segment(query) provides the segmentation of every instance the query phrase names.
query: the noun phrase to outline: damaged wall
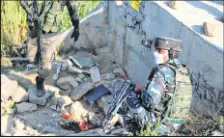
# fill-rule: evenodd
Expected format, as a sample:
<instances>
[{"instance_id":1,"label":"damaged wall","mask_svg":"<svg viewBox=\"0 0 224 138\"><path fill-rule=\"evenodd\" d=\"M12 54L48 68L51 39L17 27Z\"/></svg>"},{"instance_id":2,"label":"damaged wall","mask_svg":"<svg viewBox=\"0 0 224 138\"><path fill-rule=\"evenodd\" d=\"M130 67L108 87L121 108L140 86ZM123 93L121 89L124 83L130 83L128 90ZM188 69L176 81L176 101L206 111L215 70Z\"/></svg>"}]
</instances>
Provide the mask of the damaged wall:
<instances>
[{"instance_id":1,"label":"damaged wall","mask_svg":"<svg viewBox=\"0 0 224 138\"><path fill-rule=\"evenodd\" d=\"M172 13L155 1L142 1L139 13L130 7L128 1L105 1L81 20L80 29L80 36L78 41L74 45L68 34L67 40L65 42L64 49L97 48L105 46L113 48L115 60L120 66L124 68L129 78L134 82L146 85L149 74L153 66L155 65L153 57L153 49L150 45L150 43L144 43L144 45L140 42L147 40L152 40L156 37L172 37L183 41L183 48L180 57L182 63L186 64L191 76L193 87L193 93L191 107L192 110L198 113L206 115L216 115L222 108L224 111L223 72L223 48L219 47L198 35L181 20Z\"/></svg>"},{"instance_id":2,"label":"damaged wall","mask_svg":"<svg viewBox=\"0 0 224 138\"><path fill-rule=\"evenodd\" d=\"M114 35L111 43L114 43L114 50L117 63L124 67L129 77L136 83L146 84L148 76L152 68L155 64L152 55L153 49L145 46L141 44L141 41L145 39L151 40L158 36L159 37L172 37L183 41L183 49L180 55L181 62L187 65L193 83L193 92L191 108L195 112L206 115L215 115L224 111L219 111L224 108L223 75L223 48L218 47L205 39L198 35L181 21L176 18L173 14L169 12L156 2L150 1L143 1L141 4L140 12L137 12L132 9L127 2L115 1L117 2L109 2L108 13L108 20L111 31Z\"/></svg>"}]
</instances>

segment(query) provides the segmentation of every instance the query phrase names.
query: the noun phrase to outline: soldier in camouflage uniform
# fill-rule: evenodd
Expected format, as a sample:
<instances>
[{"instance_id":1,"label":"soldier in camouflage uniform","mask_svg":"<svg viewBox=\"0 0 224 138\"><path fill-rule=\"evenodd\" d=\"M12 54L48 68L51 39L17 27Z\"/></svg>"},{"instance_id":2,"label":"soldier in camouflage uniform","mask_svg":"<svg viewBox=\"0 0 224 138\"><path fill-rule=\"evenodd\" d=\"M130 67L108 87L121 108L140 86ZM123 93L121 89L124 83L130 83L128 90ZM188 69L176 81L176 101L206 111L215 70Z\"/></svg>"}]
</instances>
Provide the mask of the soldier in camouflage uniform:
<instances>
[{"instance_id":1,"label":"soldier in camouflage uniform","mask_svg":"<svg viewBox=\"0 0 224 138\"><path fill-rule=\"evenodd\" d=\"M146 127L148 123L152 123L151 124L154 128L159 119L161 124L158 131L159 134L167 134L171 129L162 124L167 124L169 116L172 116L172 107L176 86L176 68L180 66L177 57L179 52L181 51L182 43L181 41L167 38L156 38L155 43L155 50L154 55L157 66L153 68L153 69L148 79L149 81L146 88L136 87L135 91L137 91L137 93L133 91L127 96L127 100L121 105L123 105L120 109L118 113L122 114L130 119L134 119L137 124L142 127ZM188 106L191 104L189 102Z\"/></svg>"},{"instance_id":2,"label":"soldier in camouflage uniform","mask_svg":"<svg viewBox=\"0 0 224 138\"><path fill-rule=\"evenodd\" d=\"M36 61L38 66L38 77L36 77L37 95L39 97L45 96L44 81L45 79L49 74L51 70L51 61L53 60L54 56L60 45L57 41L53 41L53 36L55 36L59 34L60 30L60 26L61 20L60 16L63 11L64 7L67 6L71 19L74 29L73 33L71 37L74 37L75 42L78 38L79 34L79 19L77 14L76 7L75 5L71 5L71 2L68 0L61 0L63 1L55 0L38 1L36 0L31 1L25 0L20 0L20 3L23 9L26 11L27 15L28 30L28 34L27 57L28 59L31 63ZM38 55L37 52L38 47L37 46L38 41L37 43L38 38L36 30L34 30L35 26L34 25L34 21L35 19L39 19L41 23L42 33L41 37L41 41L43 41L43 48L41 51L41 58L40 62L36 59ZM35 16L34 11L36 11L34 4L38 5L37 6L37 11L38 17Z\"/></svg>"}]
</instances>

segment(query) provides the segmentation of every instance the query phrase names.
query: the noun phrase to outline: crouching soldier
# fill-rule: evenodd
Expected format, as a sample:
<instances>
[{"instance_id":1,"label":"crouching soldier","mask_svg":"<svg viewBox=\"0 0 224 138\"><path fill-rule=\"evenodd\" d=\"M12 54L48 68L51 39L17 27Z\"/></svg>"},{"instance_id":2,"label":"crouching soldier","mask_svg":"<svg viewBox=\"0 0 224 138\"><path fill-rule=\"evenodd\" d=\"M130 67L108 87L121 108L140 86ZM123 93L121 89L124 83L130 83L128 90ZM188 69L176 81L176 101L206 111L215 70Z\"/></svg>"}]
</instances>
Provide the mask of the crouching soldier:
<instances>
[{"instance_id":1,"label":"crouching soldier","mask_svg":"<svg viewBox=\"0 0 224 138\"><path fill-rule=\"evenodd\" d=\"M51 63L60 45L60 43L51 38L59 34L60 30L60 26L61 20L60 15L63 11L64 7L67 6L71 19L72 23L74 27L73 33L71 37L76 41L79 36L79 20L76 9L76 6L71 4L70 0L61 0L63 1L56 0L36 1L38 0L28 1L24 0L20 0L21 7L27 12L28 34L29 38L27 48L27 57L30 63L35 62L38 66L38 75L40 75L36 77L36 83L37 91L36 93L39 98L45 95L44 82L45 78L50 74L51 68Z\"/></svg>"},{"instance_id":2,"label":"crouching soldier","mask_svg":"<svg viewBox=\"0 0 224 138\"><path fill-rule=\"evenodd\" d=\"M178 59L178 54L181 50L182 46L182 41L166 38L156 38L155 43L155 49L154 56L156 64L148 78L148 83L146 88L136 87L135 91L131 91L128 95L125 101L122 105L118 112L118 113L123 115L123 117L127 117L130 119L135 121L140 126L144 128L150 123L153 127L151 128L153 129L159 121L161 124L158 130L158 134L168 134L174 128L165 126L169 117L172 113L172 107L176 86L176 70L179 66Z\"/></svg>"}]
</instances>

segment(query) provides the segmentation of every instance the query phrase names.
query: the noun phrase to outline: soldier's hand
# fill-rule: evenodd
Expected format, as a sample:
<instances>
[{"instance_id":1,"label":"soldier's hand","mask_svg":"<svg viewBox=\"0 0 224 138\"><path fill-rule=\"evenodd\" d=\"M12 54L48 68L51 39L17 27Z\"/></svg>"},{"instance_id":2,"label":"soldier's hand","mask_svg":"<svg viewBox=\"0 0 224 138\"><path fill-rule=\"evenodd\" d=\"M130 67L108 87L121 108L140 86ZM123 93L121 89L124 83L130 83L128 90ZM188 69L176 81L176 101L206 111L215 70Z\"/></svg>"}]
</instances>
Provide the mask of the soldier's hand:
<instances>
[{"instance_id":1,"label":"soldier's hand","mask_svg":"<svg viewBox=\"0 0 224 138\"><path fill-rule=\"evenodd\" d=\"M138 84L136 84L135 91L137 92L141 92L144 88L142 85Z\"/></svg>"},{"instance_id":2,"label":"soldier's hand","mask_svg":"<svg viewBox=\"0 0 224 138\"><path fill-rule=\"evenodd\" d=\"M71 36L71 38L74 38L74 42L76 42L79 36L79 29L74 28L73 32Z\"/></svg>"}]
</instances>

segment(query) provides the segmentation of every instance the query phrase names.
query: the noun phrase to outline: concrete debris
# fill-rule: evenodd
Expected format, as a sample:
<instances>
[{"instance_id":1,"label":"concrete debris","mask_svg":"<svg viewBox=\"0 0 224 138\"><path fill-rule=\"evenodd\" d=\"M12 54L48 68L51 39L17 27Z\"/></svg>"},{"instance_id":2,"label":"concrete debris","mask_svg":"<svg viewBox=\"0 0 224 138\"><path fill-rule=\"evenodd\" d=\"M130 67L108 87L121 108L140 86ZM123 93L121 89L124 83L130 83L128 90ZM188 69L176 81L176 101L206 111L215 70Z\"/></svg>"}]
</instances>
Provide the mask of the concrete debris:
<instances>
[{"instance_id":1,"label":"concrete debris","mask_svg":"<svg viewBox=\"0 0 224 138\"><path fill-rule=\"evenodd\" d=\"M224 133L221 132L217 130L216 130L212 132L212 136L224 136Z\"/></svg>"},{"instance_id":2,"label":"concrete debris","mask_svg":"<svg viewBox=\"0 0 224 138\"><path fill-rule=\"evenodd\" d=\"M51 105L49 108L55 111L57 111L57 105Z\"/></svg>"},{"instance_id":3,"label":"concrete debris","mask_svg":"<svg viewBox=\"0 0 224 138\"><path fill-rule=\"evenodd\" d=\"M93 83L98 82L101 80L100 72L98 67L92 67L90 70L91 78L93 82Z\"/></svg>"},{"instance_id":4,"label":"concrete debris","mask_svg":"<svg viewBox=\"0 0 224 138\"><path fill-rule=\"evenodd\" d=\"M28 101L28 94L22 87L18 87L16 92L14 93L13 97L13 101L17 103L21 102L25 102Z\"/></svg>"},{"instance_id":5,"label":"concrete debris","mask_svg":"<svg viewBox=\"0 0 224 138\"><path fill-rule=\"evenodd\" d=\"M3 115L5 116L1 116L1 133L3 133L11 130L13 126L13 116L11 115Z\"/></svg>"},{"instance_id":6,"label":"concrete debris","mask_svg":"<svg viewBox=\"0 0 224 138\"><path fill-rule=\"evenodd\" d=\"M15 128L19 130L23 130L25 127L24 123L20 120L16 119L14 122Z\"/></svg>"},{"instance_id":7,"label":"concrete debris","mask_svg":"<svg viewBox=\"0 0 224 138\"><path fill-rule=\"evenodd\" d=\"M58 76L61 70L62 66L63 63L61 62L55 62L56 66L55 64L56 67L56 70L55 75L54 73L52 78L55 82L58 78Z\"/></svg>"},{"instance_id":8,"label":"concrete debris","mask_svg":"<svg viewBox=\"0 0 224 138\"><path fill-rule=\"evenodd\" d=\"M48 92L46 92L44 96L40 97L39 98L36 94L36 89L37 91L36 87L31 87L28 91L29 97L29 101L35 104L41 105L45 106L47 102L47 101L51 94Z\"/></svg>"},{"instance_id":9,"label":"concrete debris","mask_svg":"<svg viewBox=\"0 0 224 138\"><path fill-rule=\"evenodd\" d=\"M223 28L223 23L216 21L212 21L214 22L204 22L203 25L203 29L205 33L206 36L213 37L220 36L222 32L221 30L223 29L222 26Z\"/></svg>"},{"instance_id":10,"label":"concrete debris","mask_svg":"<svg viewBox=\"0 0 224 138\"><path fill-rule=\"evenodd\" d=\"M104 113L106 113L109 107L109 105L110 99L109 101L110 98L108 97L112 96L108 94L104 96L103 96L99 99L97 101L98 106L103 109Z\"/></svg>"},{"instance_id":11,"label":"concrete debris","mask_svg":"<svg viewBox=\"0 0 224 138\"><path fill-rule=\"evenodd\" d=\"M89 112L83 105L83 103L79 101L75 101L70 107L68 111L70 115L71 114L74 115L76 120L79 122L81 121L83 117L87 117L88 116L88 112Z\"/></svg>"},{"instance_id":12,"label":"concrete debris","mask_svg":"<svg viewBox=\"0 0 224 138\"><path fill-rule=\"evenodd\" d=\"M128 137L129 131L128 133L127 129L123 128L118 129L112 130L110 134L115 135L119 135L119 136L123 135L127 135Z\"/></svg>"},{"instance_id":13,"label":"concrete debris","mask_svg":"<svg viewBox=\"0 0 224 138\"><path fill-rule=\"evenodd\" d=\"M75 79L77 82L81 82L82 81L81 78L77 77Z\"/></svg>"},{"instance_id":14,"label":"concrete debris","mask_svg":"<svg viewBox=\"0 0 224 138\"><path fill-rule=\"evenodd\" d=\"M168 5L170 6L170 8L177 10L179 7L180 9L180 2L182 1L170 0L168 1Z\"/></svg>"},{"instance_id":15,"label":"concrete debris","mask_svg":"<svg viewBox=\"0 0 224 138\"><path fill-rule=\"evenodd\" d=\"M115 77L116 76L112 73L108 73L105 75L105 79L108 80L113 80Z\"/></svg>"},{"instance_id":16,"label":"concrete debris","mask_svg":"<svg viewBox=\"0 0 224 138\"><path fill-rule=\"evenodd\" d=\"M70 84L73 88L74 86L74 88L78 86L78 82L72 77L71 76L67 77L59 78L57 82L57 85L62 86L60 85L66 84Z\"/></svg>"},{"instance_id":17,"label":"concrete debris","mask_svg":"<svg viewBox=\"0 0 224 138\"><path fill-rule=\"evenodd\" d=\"M121 68L115 68L113 71L114 74L118 76L120 76L122 74L126 75L125 74L125 73L123 69Z\"/></svg>"},{"instance_id":18,"label":"concrete debris","mask_svg":"<svg viewBox=\"0 0 224 138\"><path fill-rule=\"evenodd\" d=\"M62 96L60 97L59 97L57 101L57 105L60 107L64 107L72 103L71 99L69 98L71 97L66 96Z\"/></svg>"},{"instance_id":19,"label":"concrete debris","mask_svg":"<svg viewBox=\"0 0 224 138\"><path fill-rule=\"evenodd\" d=\"M67 59L63 62L61 69L61 71L65 71L69 68L73 66L73 64L71 60Z\"/></svg>"},{"instance_id":20,"label":"concrete debris","mask_svg":"<svg viewBox=\"0 0 224 138\"><path fill-rule=\"evenodd\" d=\"M99 113L97 114L93 112L90 112L89 115L89 121L94 125L98 126L102 126L103 120L104 120L104 116L103 113Z\"/></svg>"},{"instance_id":21,"label":"concrete debris","mask_svg":"<svg viewBox=\"0 0 224 138\"><path fill-rule=\"evenodd\" d=\"M94 64L92 60L90 59L92 58L81 57L73 55L74 56L70 56L69 59L71 59L79 68L83 69L87 69L91 68Z\"/></svg>"},{"instance_id":22,"label":"concrete debris","mask_svg":"<svg viewBox=\"0 0 224 138\"><path fill-rule=\"evenodd\" d=\"M8 78L8 77L3 74L1 74L1 99L2 101L6 101L11 97L12 99L13 95L17 92L18 85L17 81L13 81Z\"/></svg>"},{"instance_id":23,"label":"concrete debris","mask_svg":"<svg viewBox=\"0 0 224 138\"><path fill-rule=\"evenodd\" d=\"M17 112L21 113L26 112L30 112L38 110L38 108L36 104L26 102L22 102L24 103L16 104L16 108Z\"/></svg>"},{"instance_id":24,"label":"concrete debris","mask_svg":"<svg viewBox=\"0 0 224 138\"><path fill-rule=\"evenodd\" d=\"M81 79L82 79L86 76L84 74L80 74L77 76Z\"/></svg>"},{"instance_id":25,"label":"concrete debris","mask_svg":"<svg viewBox=\"0 0 224 138\"><path fill-rule=\"evenodd\" d=\"M6 107L5 112L6 114L10 115L14 115L15 113L15 109L7 108Z\"/></svg>"},{"instance_id":26,"label":"concrete debris","mask_svg":"<svg viewBox=\"0 0 224 138\"><path fill-rule=\"evenodd\" d=\"M94 87L93 83L87 82L85 82L83 83L77 87L72 91L71 96L72 100L76 101L77 100L78 100L90 90Z\"/></svg>"}]
</instances>

